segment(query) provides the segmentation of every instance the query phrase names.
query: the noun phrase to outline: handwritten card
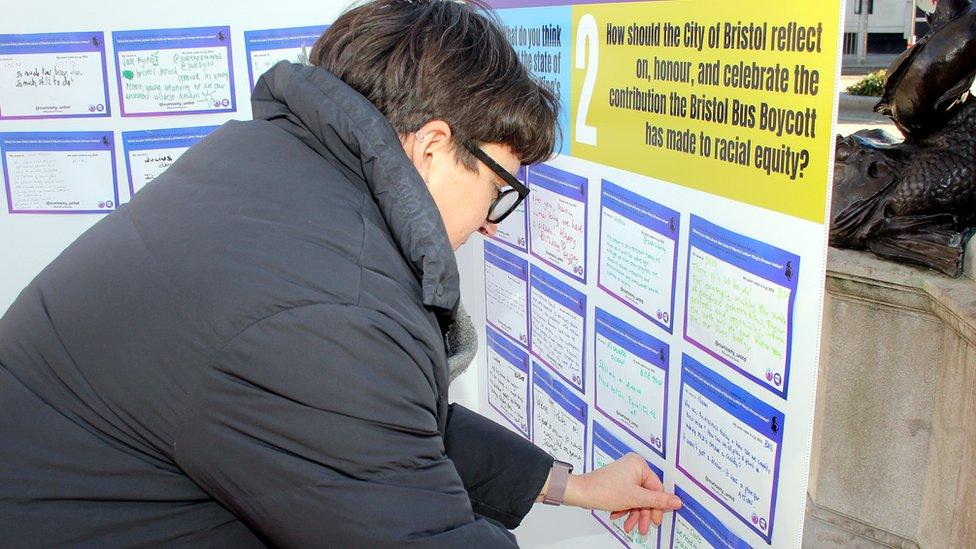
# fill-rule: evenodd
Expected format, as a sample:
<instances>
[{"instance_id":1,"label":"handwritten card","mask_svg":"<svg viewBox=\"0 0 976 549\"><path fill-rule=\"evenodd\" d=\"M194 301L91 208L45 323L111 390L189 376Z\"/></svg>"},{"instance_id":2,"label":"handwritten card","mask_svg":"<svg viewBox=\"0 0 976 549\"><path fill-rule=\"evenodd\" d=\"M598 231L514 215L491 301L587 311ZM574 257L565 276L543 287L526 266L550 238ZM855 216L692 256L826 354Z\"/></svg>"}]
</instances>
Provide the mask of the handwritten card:
<instances>
[{"instance_id":1,"label":"handwritten card","mask_svg":"<svg viewBox=\"0 0 976 549\"><path fill-rule=\"evenodd\" d=\"M487 346L487 372L488 402L491 407L505 418L508 422L525 436L529 438L529 360L526 352L494 329L488 326L486 330Z\"/></svg>"},{"instance_id":2,"label":"handwritten card","mask_svg":"<svg viewBox=\"0 0 976 549\"><path fill-rule=\"evenodd\" d=\"M781 450L785 423L783 414L699 363L687 355L683 355L679 410L677 468L769 543L773 532Z\"/></svg>"},{"instance_id":3,"label":"handwritten card","mask_svg":"<svg viewBox=\"0 0 976 549\"><path fill-rule=\"evenodd\" d=\"M0 133L0 147L9 213L106 213L115 209L118 203L117 180L113 133L109 132L56 132Z\"/></svg>"},{"instance_id":4,"label":"handwritten card","mask_svg":"<svg viewBox=\"0 0 976 549\"><path fill-rule=\"evenodd\" d=\"M586 303L586 295L533 265L530 275L530 349L533 355L580 391L584 391L584 334Z\"/></svg>"},{"instance_id":5,"label":"handwritten card","mask_svg":"<svg viewBox=\"0 0 976 549\"><path fill-rule=\"evenodd\" d=\"M244 36L248 65L250 85L252 90L257 79L274 65L283 60L295 63L308 63L308 58L315 43L328 27L327 25L245 31Z\"/></svg>"},{"instance_id":6,"label":"handwritten card","mask_svg":"<svg viewBox=\"0 0 976 549\"><path fill-rule=\"evenodd\" d=\"M596 381L595 408L612 421L640 440L659 455L665 457L669 349L667 345L601 309L596 307L595 320L595 341L594 356Z\"/></svg>"},{"instance_id":7,"label":"handwritten card","mask_svg":"<svg viewBox=\"0 0 976 549\"><path fill-rule=\"evenodd\" d=\"M769 390L785 398L788 386L794 303L801 258L793 254L722 228L696 216L691 217L686 302L685 339Z\"/></svg>"},{"instance_id":8,"label":"handwritten card","mask_svg":"<svg viewBox=\"0 0 976 549\"><path fill-rule=\"evenodd\" d=\"M751 549L750 545L727 528L704 506L695 500L684 490L680 486L674 485L675 494L682 502L682 508L674 512L674 518L672 523L671 542L671 549Z\"/></svg>"},{"instance_id":9,"label":"handwritten card","mask_svg":"<svg viewBox=\"0 0 976 549\"><path fill-rule=\"evenodd\" d=\"M530 249L532 254L551 266L585 283L586 279L586 235L587 179L543 164L528 168L528 179L530 186Z\"/></svg>"},{"instance_id":10,"label":"handwritten card","mask_svg":"<svg viewBox=\"0 0 976 549\"><path fill-rule=\"evenodd\" d=\"M492 238L500 242L520 250L524 252L528 250L527 245L528 224L527 215L528 200L521 202L517 208L507 217L500 223L496 227L496 233ZM527 185L527 168L523 166L518 171L516 175L520 182Z\"/></svg>"},{"instance_id":11,"label":"handwritten card","mask_svg":"<svg viewBox=\"0 0 976 549\"><path fill-rule=\"evenodd\" d=\"M77 33L0 34L0 120L13 119L87 117L110 117L104 36L103 32L75 32Z\"/></svg>"},{"instance_id":12,"label":"handwritten card","mask_svg":"<svg viewBox=\"0 0 976 549\"><path fill-rule=\"evenodd\" d=\"M179 158L190 147L218 127L216 126L206 126L142 131L123 132L122 137L130 194L133 195L148 183L155 179Z\"/></svg>"},{"instance_id":13,"label":"handwritten card","mask_svg":"<svg viewBox=\"0 0 976 549\"><path fill-rule=\"evenodd\" d=\"M485 273L486 317L489 324L525 346L529 346L528 321L528 261L485 240L484 247Z\"/></svg>"},{"instance_id":14,"label":"handwritten card","mask_svg":"<svg viewBox=\"0 0 976 549\"><path fill-rule=\"evenodd\" d=\"M602 183L599 251L598 286L615 298L671 333L674 309L674 290L677 265L677 243L680 227L679 213L605 180Z\"/></svg>"},{"instance_id":15,"label":"handwritten card","mask_svg":"<svg viewBox=\"0 0 976 549\"><path fill-rule=\"evenodd\" d=\"M572 464L576 473L585 472L585 452L588 410L585 402L538 364L533 363L533 406L532 439L534 443L559 460Z\"/></svg>"},{"instance_id":16,"label":"handwritten card","mask_svg":"<svg viewBox=\"0 0 976 549\"><path fill-rule=\"evenodd\" d=\"M236 110L232 64L230 27L225 26L211 27L113 32L119 92L122 116L140 116L232 112Z\"/></svg>"},{"instance_id":17,"label":"handwritten card","mask_svg":"<svg viewBox=\"0 0 976 549\"><path fill-rule=\"evenodd\" d=\"M592 511L592 515L622 543L627 547L655 549L660 547L661 535L660 529L651 524L651 528L647 535L640 534L636 527L628 534L623 527L627 517L621 517L614 521L610 521L610 513L605 511ZM592 462L592 471L607 465L633 451L629 446L617 438L601 425L594 421L593 425ZM648 461L648 465L653 473L663 482L664 474L660 468Z\"/></svg>"}]
</instances>

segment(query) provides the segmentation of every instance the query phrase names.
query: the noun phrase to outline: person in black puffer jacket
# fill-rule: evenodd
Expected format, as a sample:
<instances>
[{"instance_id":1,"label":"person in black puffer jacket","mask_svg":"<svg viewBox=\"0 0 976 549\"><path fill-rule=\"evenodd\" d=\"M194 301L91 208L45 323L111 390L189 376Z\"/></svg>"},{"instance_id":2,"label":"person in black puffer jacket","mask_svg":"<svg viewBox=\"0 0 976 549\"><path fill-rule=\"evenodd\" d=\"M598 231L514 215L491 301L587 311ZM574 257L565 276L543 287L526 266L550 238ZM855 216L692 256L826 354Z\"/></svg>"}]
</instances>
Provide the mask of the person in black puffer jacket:
<instances>
[{"instance_id":1,"label":"person in black puffer jacket","mask_svg":"<svg viewBox=\"0 0 976 549\"><path fill-rule=\"evenodd\" d=\"M5 546L167 546L502 547L516 544L510 531L542 496L585 507L629 512L642 529L676 504L639 457L629 456L597 472L560 478L552 457L520 437L469 410L448 404L448 359L445 344L459 301L459 277L453 251L475 231L486 233L528 193L512 176L520 164L547 159L555 146L556 99L529 75L489 12L450 1L378 0L345 12L316 43L309 66L281 62L260 78L253 95L254 121L229 121L182 155L167 171L76 240L27 286L0 321L0 543Z\"/></svg>"}]
</instances>

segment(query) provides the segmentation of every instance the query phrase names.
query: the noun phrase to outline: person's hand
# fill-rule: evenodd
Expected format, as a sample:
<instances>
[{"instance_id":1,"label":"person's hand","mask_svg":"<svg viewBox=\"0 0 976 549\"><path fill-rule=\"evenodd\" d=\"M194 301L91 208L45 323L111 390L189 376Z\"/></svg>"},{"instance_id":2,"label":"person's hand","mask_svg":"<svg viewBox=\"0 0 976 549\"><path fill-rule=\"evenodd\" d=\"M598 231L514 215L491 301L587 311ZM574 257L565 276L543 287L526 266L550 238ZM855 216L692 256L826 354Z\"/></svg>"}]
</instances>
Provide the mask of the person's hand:
<instances>
[{"instance_id":1,"label":"person's hand","mask_svg":"<svg viewBox=\"0 0 976 549\"><path fill-rule=\"evenodd\" d=\"M642 457L635 453L630 453L599 469L582 475L570 475L563 503L583 508L610 511L612 521L628 514L623 530L630 533L636 525L640 533L646 535L651 523L660 527L664 512L681 508L681 502L679 498L663 491L663 486L660 480Z\"/></svg>"}]
</instances>

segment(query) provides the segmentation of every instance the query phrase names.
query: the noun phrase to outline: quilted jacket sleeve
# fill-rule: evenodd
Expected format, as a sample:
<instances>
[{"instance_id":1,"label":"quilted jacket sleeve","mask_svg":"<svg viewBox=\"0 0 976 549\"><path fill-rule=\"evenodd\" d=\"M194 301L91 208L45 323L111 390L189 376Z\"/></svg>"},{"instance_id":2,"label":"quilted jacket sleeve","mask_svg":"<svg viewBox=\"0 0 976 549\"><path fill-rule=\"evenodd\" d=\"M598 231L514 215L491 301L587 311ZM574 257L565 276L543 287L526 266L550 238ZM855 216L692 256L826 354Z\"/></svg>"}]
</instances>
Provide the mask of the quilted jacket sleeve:
<instances>
[{"instance_id":1,"label":"quilted jacket sleeve","mask_svg":"<svg viewBox=\"0 0 976 549\"><path fill-rule=\"evenodd\" d=\"M448 455L436 422L436 393L430 360L403 327L377 312L352 306L311 305L287 310L252 325L235 337L219 354L190 391L190 406L184 411L175 446L176 462L204 489L269 542L279 546L390 547L515 547L514 537L503 528L474 514L462 479Z\"/></svg>"},{"instance_id":2,"label":"quilted jacket sleeve","mask_svg":"<svg viewBox=\"0 0 976 549\"><path fill-rule=\"evenodd\" d=\"M535 502L547 478L554 459L547 453L515 433L492 421L455 403L451 408L445 436L447 453L454 463L468 492L473 509L478 514L497 520L510 530L516 528Z\"/></svg>"}]
</instances>

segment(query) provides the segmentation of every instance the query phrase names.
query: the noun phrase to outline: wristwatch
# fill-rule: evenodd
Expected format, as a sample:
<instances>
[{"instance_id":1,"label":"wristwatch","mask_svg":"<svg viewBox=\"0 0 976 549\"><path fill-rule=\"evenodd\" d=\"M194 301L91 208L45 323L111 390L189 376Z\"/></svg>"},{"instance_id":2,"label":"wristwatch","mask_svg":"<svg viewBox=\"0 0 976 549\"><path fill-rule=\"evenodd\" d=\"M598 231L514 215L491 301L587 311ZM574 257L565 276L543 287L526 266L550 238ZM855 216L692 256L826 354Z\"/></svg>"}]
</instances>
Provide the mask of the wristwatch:
<instances>
[{"instance_id":1,"label":"wristwatch","mask_svg":"<svg viewBox=\"0 0 976 549\"><path fill-rule=\"evenodd\" d=\"M543 501L544 504L553 505L557 506L562 504L564 499L570 473L573 471L573 465L562 461L555 460L552 465L549 482L549 486Z\"/></svg>"}]
</instances>

